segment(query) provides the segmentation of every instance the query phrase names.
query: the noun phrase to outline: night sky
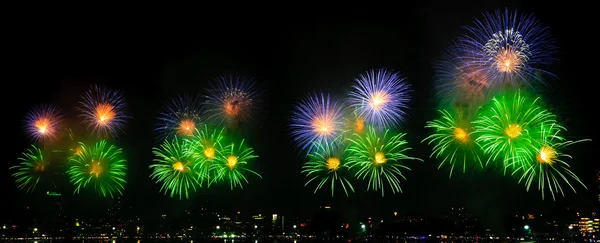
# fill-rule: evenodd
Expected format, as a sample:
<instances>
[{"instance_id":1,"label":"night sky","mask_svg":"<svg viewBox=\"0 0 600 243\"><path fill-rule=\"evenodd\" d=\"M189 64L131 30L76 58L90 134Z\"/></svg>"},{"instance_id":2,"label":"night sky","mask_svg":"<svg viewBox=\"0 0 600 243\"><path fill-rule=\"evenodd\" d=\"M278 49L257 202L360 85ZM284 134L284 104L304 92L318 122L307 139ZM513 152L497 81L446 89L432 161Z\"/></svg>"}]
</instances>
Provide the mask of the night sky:
<instances>
[{"instance_id":1,"label":"night sky","mask_svg":"<svg viewBox=\"0 0 600 243\"><path fill-rule=\"evenodd\" d=\"M140 14L122 13L113 15L82 12L72 15L27 13L33 18L23 18L21 25L10 27L4 39L9 38L7 75L3 87L5 143L4 165L0 167L0 194L8 198L8 208L3 208L1 215L11 218L24 205L35 203L35 197L17 190L8 169L31 143L23 130L23 118L32 106L41 103L54 104L63 110L72 125L77 121L75 106L90 84L103 84L124 92L132 119L116 143L124 148L129 164L128 183L123 197L125 202L134 206L131 214L179 211L198 202L198 197L181 201L164 196L150 177L151 150L156 135L153 131L162 102L183 93L202 93L212 79L227 72L244 72L252 74L262 87L262 111L254 116L256 122L243 126L241 131L260 157L254 161L254 167L264 178L250 177L251 183L242 190L230 191L226 185L210 187L203 196L214 209L232 212L236 210L251 213L310 213L320 205L331 204L343 208L347 214L374 216L394 212L413 215L434 215L455 206L463 206L492 223L504 214L520 211L551 212L568 206L589 210L596 206L595 168L600 167L594 157L595 142L580 143L570 148L572 169L589 188L577 186L578 194L568 191L565 198L542 200L538 190L528 193L515 180L492 172L457 174L448 180L448 170L437 170L438 162L428 158L432 148L419 142L430 133L423 125L436 116L436 99L432 88L433 66L453 38L465 32L463 28L483 12L508 7L535 14L557 40L559 63L549 68L560 78L547 80L548 90L538 90L568 130L570 139L594 138L592 111L597 104L589 73L596 72L595 65L586 60L595 41L577 29L585 27L592 15L580 12L579 6L550 6L529 2L517 4L507 1L483 1L476 3L459 3L449 1L441 4L424 2L412 5L347 6L343 9L288 8L289 12L264 9L202 9L197 12ZM304 187L305 179L300 172L304 155L295 148L289 135L292 106L310 92L325 91L342 98L357 75L375 67L386 67L403 73L415 91L407 122L402 127L413 150L410 155L423 158L425 162L407 162L412 169L402 183L404 193L381 198L379 192L366 192L363 184L357 184L357 192L349 198L337 197L333 201L326 189L313 195L313 187ZM107 201L91 194L70 196L73 187L67 186L63 189L70 211L105 211Z\"/></svg>"}]
</instances>

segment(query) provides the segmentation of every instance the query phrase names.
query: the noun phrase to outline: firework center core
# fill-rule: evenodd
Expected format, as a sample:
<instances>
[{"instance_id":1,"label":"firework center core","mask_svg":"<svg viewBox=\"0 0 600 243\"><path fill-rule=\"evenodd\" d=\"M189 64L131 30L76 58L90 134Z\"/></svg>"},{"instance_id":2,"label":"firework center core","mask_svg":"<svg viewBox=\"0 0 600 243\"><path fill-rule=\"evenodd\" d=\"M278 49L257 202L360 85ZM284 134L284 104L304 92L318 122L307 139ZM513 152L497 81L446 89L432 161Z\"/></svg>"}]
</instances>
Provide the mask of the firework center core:
<instances>
[{"instance_id":1,"label":"firework center core","mask_svg":"<svg viewBox=\"0 0 600 243\"><path fill-rule=\"evenodd\" d=\"M214 148L210 147L206 148L205 148L203 152L205 156L208 160L212 160L215 156L215 152Z\"/></svg>"},{"instance_id":2,"label":"firework center core","mask_svg":"<svg viewBox=\"0 0 600 243\"><path fill-rule=\"evenodd\" d=\"M185 119L181 121L178 128L178 131L180 135L187 136L192 135L195 129L195 123L193 120L189 119Z\"/></svg>"},{"instance_id":3,"label":"firework center core","mask_svg":"<svg viewBox=\"0 0 600 243\"><path fill-rule=\"evenodd\" d=\"M537 154L536 158L539 163L543 163L552 164L554 163L554 159L556 159L556 150L553 148L545 145L541 147L538 154Z\"/></svg>"},{"instance_id":4,"label":"firework center core","mask_svg":"<svg viewBox=\"0 0 600 243\"><path fill-rule=\"evenodd\" d=\"M380 152L377 152L374 157L374 162L377 164L383 164L387 162L387 158L385 157L384 153Z\"/></svg>"},{"instance_id":5,"label":"firework center core","mask_svg":"<svg viewBox=\"0 0 600 243\"><path fill-rule=\"evenodd\" d=\"M454 134L454 138L460 142L466 142L468 139L468 135L464 129L456 127L453 132Z\"/></svg>"},{"instance_id":6,"label":"firework center core","mask_svg":"<svg viewBox=\"0 0 600 243\"><path fill-rule=\"evenodd\" d=\"M100 103L96 108L96 114L97 120L100 125L105 125L109 122L116 116L116 112L114 110L114 106L108 103Z\"/></svg>"},{"instance_id":7,"label":"firework center core","mask_svg":"<svg viewBox=\"0 0 600 243\"><path fill-rule=\"evenodd\" d=\"M232 155L230 155L227 159L227 166L231 169L233 169L236 165L238 162L238 158L236 156Z\"/></svg>"},{"instance_id":8,"label":"firework center core","mask_svg":"<svg viewBox=\"0 0 600 243\"><path fill-rule=\"evenodd\" d=\"M327 159L326 164L328 169L331 170L335 171L335 170L339 169L341 163L339 158L333 157Z\"/></svg>"},{"instance_id":9,"label":"firework center core","mask_svg":"<svg viewBox=\"0 0 600 243\"><path fill-rule=\"evenodd\" d=\"M520 65L521 65L521 61L518 54L518 51L513 49L509 47L501 51L499 51L496 57L496 65L498 69L498 71L503 72L511 73L517 71Z\"/></svg>"},{"instance_id":10,"label":"firework center core","mask_svg":"<svg viewBox=\"0 0 600 243\"><path fill-rule=\"evenodd\" d=\"M376 111L380 111L388 101L389 97L388 98L389 95L384 91L378 91L372 94L370 99L369 104L372 109Z\"/></svg>"},{"instance_id":11,"label":"firework center core","mask_svg":"<svg viewBox=\"0 0 600 243\"><path fill-rule=\"evenodd\" d=\"M173 164L173 169L179 171L179 172L183 172L185 168L183 164L184 163L182 163L178 161Z\"/></svg>"},{"instance_id":12,"label":"firework center core","mask_svg":"<svg viewBox=\"0 0 600 243\"><path fill-rule=\"evenodd\" d=\"M230 116L235 116L239 113L240 105L239 106L240 101L238 100L231 100L233 101L226 102L224 106L225 113Z\"/></svg>"},{"instance_id":13,"label":"firework center core","mask_svg":"<svg viewBox=\"0 0 600 243\"><path fill-rule=\"evenodd\" d=\"M46 133L48 128L50 124L50 120L47 118L41 118L37 120L36 119L34 126L37 128L39 133L41 134L45 134Z\"/></svg>"},{"instance_id":14,"label":"firework center core","mask_svg":"<svg viewBox=\"0 0 600 243\"><path fill-rule=\"evenodd\" d=\"M34 171L39 172L43 172L45 170L45 166L43 161L41 161L37 163L36 164L34 168Z\"/></svg>"},{"instance_id":15,"label":"firework center core","mask_svg":"<svg viewBox=\"0 0 600 243\"><path fill-rule=\"evenodd\" d=\"M103 171L103 169L99 162L94 162L93 160L90 172L90 174L92 174L96 177L98 177Z\"/></svg>"},{"instance_id":16,"label":"firework center core","mask_svg":"<svg viewBox=\"0 0 600 243\"><path fill-rule=\"evenodd\" d=\"M510 137L511 138L515 138L521 135L522 129L520 125L516 124L510 124L505 130L506 135Z\"/></svg>"},{"instance_id":17,"label":"firework center core","mask_svg":"<svg viewBox=\"0 0 600 243\"><path fill-rule=\"evenodd\" d=\"M325 136L330 135L333 131L333 122L332 120L325 116L322 116L315 118L312 123L313 130L319 135L321 136Z\"/></svg>"}]
</instances>

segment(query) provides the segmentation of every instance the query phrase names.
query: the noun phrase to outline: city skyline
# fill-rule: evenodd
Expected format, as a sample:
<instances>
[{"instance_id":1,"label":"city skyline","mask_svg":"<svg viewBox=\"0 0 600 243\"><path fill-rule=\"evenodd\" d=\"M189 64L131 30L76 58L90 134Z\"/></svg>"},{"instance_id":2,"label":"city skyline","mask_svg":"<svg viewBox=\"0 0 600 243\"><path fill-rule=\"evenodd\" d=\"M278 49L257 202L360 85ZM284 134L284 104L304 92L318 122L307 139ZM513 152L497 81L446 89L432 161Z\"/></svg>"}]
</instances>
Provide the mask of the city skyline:
<instances>
[{"instance_id":1,"label":"city skyline","mask_svg":"<svg viewBox=\"0 0 600 243\"><path fill-rule=\"evenodd\" d=\"M598 166L594 159L594 127L591 112L596 103L592 87L582 82L582 70L594 70L581 57L588 49L572 26L583 24L581 20L557 17L576 6L548 6L544 4L497 1L485 3L414 4L391 16L342 12L337 17L324 13L315 13L314 19L298 23L294 16L277 15L284 27L255 20L247 22L241 21L252 14L235 14L242 23L207 23L202 20L189 21L186 25L174 23L163 26L110 23L55 23L51 21L34 27L34 32L16 30L14 57L9 76L15 87L5 86L26 97L21 99L3 97L4 104L10 106L7 117L9 148L0 176L4 186L0 192L10 198L8 208L3 209L2 218L19 217L15 209L31 204L41 203L44 195L27 194L17 188L9 169L30 143L23 129L22 121L31 106L42 103L52 103L65 110L68 117L75 117L74 105L90 84L102 84L123 91L133 118L126 126L126 133L117 140L129 162L128 181L122 199L140 212L166 210L176 211L191 206L205 197L216 210L232 209L250 212L279 212L283 214L309 212L320 205L329 204L353 214L371 214L375 217L393 210L403 214L436 215L449 205L462 205L479 214L492 227L505 215L517 211L551 212L568 206L591 212L598 209L600 200ZM447 45L483 12L506 8L535 14L558 41L560 62L551 69L559 78L547 81L550 87L539 90L569 131L569 139L593 139L569 148L568 153L574 157L568 161L587 189L576 184L577 194L565 187L565 197L542 199L534 185L529 193L512 178L490 171L479 173L456 173L449 179L447 169L437 169L438 162L430 157L431 147L420 141L428 135L424 124L436 115L435 96L433 90L433 64L440 59ZM368 69L386 67L403 72L415 91L407 122L402 127L413 150L412 155L425 161L413 164L401 184L404 193L393 195L363 190L365 183L359 183L361 189L347 198L340 193L333 198L326 190L313 193L314 188L304 186L306 179L300 172L305 155L296 149L288 133L292 106L308 92L322 90L342 95L342 87L348 87L354 78ZM162 103L180 94L202 92L208 82L218 76L231 71L251 73L263 87L261 112L256 122L240 132L253 144L258 155L253 169L261 173L262 179L255 178L242 190L230 191L226 184L202 190L203 195L181 200L164 195L159 190L160 186L150 179L154 133L153 128ZM113 201L85 192L72 196L73 187L63 180L59 187L69 210L94 214L104 212ZM32 40L38 33L50 38L33 46Z\"/></svg>"}]
</instances>

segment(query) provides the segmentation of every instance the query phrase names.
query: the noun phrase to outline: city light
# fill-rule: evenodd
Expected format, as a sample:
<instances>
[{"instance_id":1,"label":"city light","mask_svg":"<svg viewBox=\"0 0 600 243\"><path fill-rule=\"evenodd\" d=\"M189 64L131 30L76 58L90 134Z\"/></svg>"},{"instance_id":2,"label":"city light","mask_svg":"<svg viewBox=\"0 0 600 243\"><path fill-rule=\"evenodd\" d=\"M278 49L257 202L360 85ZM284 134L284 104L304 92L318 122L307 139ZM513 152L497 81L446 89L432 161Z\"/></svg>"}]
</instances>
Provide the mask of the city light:
<instances>
[{"instance_id":1,"label":"city light","mask_svg":"<svg viewBox=\"0 0 600 243\"><path fill-rule=\"evenodd\" d=\"M524 228L525 230L529 230L530 229L529 225L525 225Z\"/></svg>"},{"instance_id":2,"label":"city light","mask_svg":"<svg viewBox=\"0 0 600 243\"><path fill-rule=\"evenodd\" d=\"M296 229L298 227L295 225L293 225L293 229Z\"/></svg>"},{"instance_id":3,"label":"city light","mask_svg":"<svg viewBox=\"0 0 600 243\"><path fill-rule=\"evenodd\" d=\"M366 229L366 225L362 224L361 227L361 229L364 229L362 230Z\"/></svg>"},{"instance_id":4,"label":"city light","mask_svg":"<svg viewBox=\"0 0 600 243\"><path fill-rule=\"evenodd\" d=\"M254 225L254 228L257 229L259 227L256 225Z\"/></svg>"},{"instance_id":5,"label":"city light","mask_svg":"<svg viewBox=\"0 0 600 243\"><path fill-rule=\"evenodd\" d=\"M573 228L572 224L571 226L570 224L568 227L569 230L572 230Z\"/></svg>"},{"instance_id":6,"label":"city light","mask_svg":"<svg viewBox=\"0 0 600 243\"><path fill-rule=\"evenodd\" d=\"M218 226L217 224L216 229L219 230L220 228L219 224Z\"/></svg>"}]
</instances>

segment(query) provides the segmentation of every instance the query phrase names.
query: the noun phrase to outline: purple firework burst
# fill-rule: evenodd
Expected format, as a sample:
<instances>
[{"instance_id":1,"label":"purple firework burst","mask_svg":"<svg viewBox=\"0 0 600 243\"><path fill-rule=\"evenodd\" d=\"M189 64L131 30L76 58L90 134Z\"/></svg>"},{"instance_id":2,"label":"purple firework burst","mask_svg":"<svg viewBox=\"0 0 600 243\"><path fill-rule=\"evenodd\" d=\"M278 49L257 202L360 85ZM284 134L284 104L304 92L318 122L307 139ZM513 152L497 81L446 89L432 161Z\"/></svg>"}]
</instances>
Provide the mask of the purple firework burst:
<instances>
[{"instance_id":1,"label":"purple firework burst","mask_svg":"<svg viewBox=\"0 0 600 243\"><path fill-rule=\"evenodd\" d=\"M39 105L32 108L27 114L25 118L25 122L26 130L31 138L35 141L45 141L50 140L56 137L62 120L62 116L59 109L54 106L50 105Z\"/></svg>"},{"instance_id":2,"label":"purple firework burst","mask_svg":"<svg viewBox=\"0 0 600 243\"><path fill-rule=\"evenodd\" d=\"M435 65L435 84L436 94L443 102L447 102L454 105L471 104L484 100L491 94L492 88L486 73L480 70L473 68L469 63L470 60L457 43L453 43L447 50L443 59Z\"/></svg>"},{"instance_id":3,"label":"purple firework burst","mask_svg":"<svg viewBox=\"0 0 600 243\"><path fill-rule=\"evenodd\" d=\"M216 79L211 85L208 91L207 99L206 103L207 107L208 118L216 121L220 123L228 122L228 123L248 120L251 116L256 105L258 93L255 87L255 80L249 75L235 73L221 76Z\"/></svg>"},{"instance_id":4,"label":"purple firework burst","mask_svg":"<svg viewBox=\"0 0 600 243\"><path fill-rule=\"evenodd\" d=\"M343 108L336 99L331 98L329 94L320 93L310 95L296 104L291 118L292 122L291 126L293 139L302 150L308 149L315 143L319 143L325 141L332 142L342 133L344 124L343 115Z\"/></svg>"},{"instance_id":5,"label":"purple firework burst","mask_svg":"<svg viewBox=\"0 0 600 243\"><path fill-rule=\"evenodd\" d=\"M80 103L82 122L92 129L93 134L99 137L117 137L119 131L123 131L125 123L130 117L127 114L127 109L125 99L121 92L97 85L93 85L90 89L86 91L82 97L83 99Z\"/></svg>"},{"instance_id":6,"label":"purple firework burst","mask_svg":"<svg viewBox=\"0 0 600 243\"><path fill-rule=\"evenodd\" d=\"M462 48L470 54L470 64L475 69L486 73L496 88L506 85L519 85L523 84L530 85L530 81L542 82L541 76L537 73L555 76L541 67L555 61L556 48L554 44L554 40L550 37L548 28L541 25L533 14L523 14L505 9L505 11L497 10L493 13L483 13L483 19L476 19L473 26L467 26L468 34L461 37Z\"/></svg>"},{"instance_id":7,"label":"purple firework burst","mask_svg":"<svg viewBox=\"0 0 600 243\"><path fill-rule=\"evenodd\" d=\"M357 111L358 115L364 118L367 123L380 127L387 127L393 125L397 125L404 120L410 99L410 95L411 89L405 78L399 73L384 69L373 69L355 79L356 83L352 87L353 91L350 92L349 97L350 106Z\"/></svg>"},{"instance_id":8,"label":"purple firework burst","mask_svg":"<svg viewBox=\"0 0 600 243\"><path fill-rule=\"evenodd\" d=\"M175 136L191 136L201 124L201 119L203 114L202 101L198 96L188 95L178 96L174 98L168 103L166 103L158 118L158 123L156 129L154 130L160 134L162 140Z\"/></svg>"}]
</instances>

